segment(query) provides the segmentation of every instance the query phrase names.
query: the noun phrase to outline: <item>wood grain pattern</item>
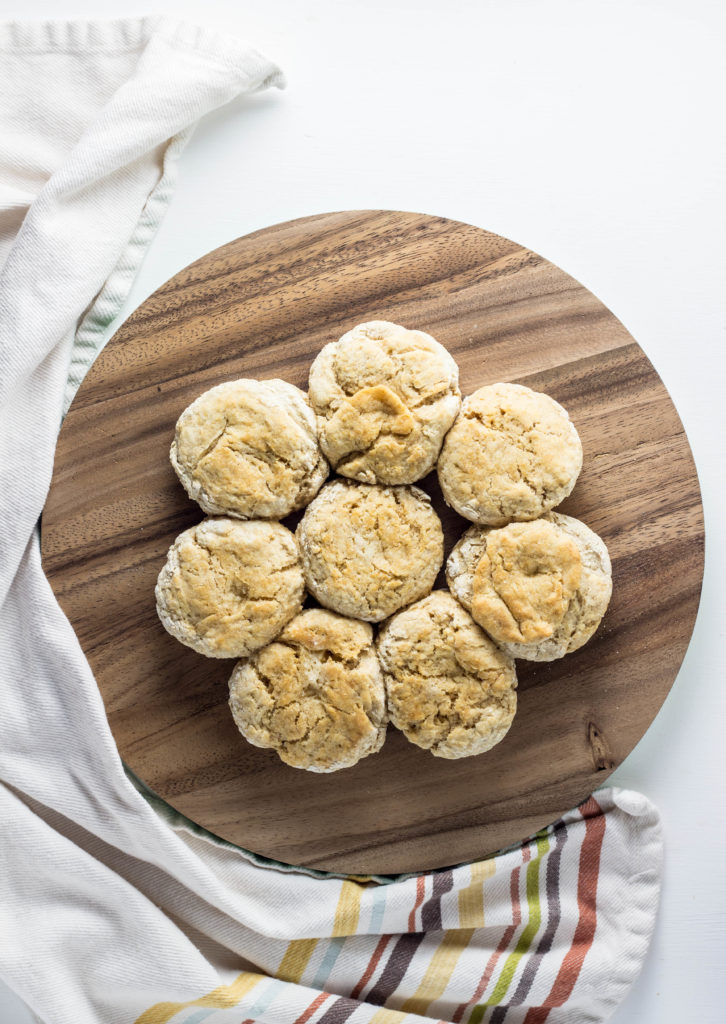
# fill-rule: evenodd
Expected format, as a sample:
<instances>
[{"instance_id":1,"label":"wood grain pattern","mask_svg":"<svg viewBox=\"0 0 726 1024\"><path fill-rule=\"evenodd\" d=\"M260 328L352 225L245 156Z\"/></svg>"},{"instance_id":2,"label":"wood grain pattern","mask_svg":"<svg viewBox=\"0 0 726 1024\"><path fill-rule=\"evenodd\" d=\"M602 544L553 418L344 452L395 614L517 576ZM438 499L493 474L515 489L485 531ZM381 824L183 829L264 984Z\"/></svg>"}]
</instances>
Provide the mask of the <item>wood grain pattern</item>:
<instances>
[{"instance_id":1,"label":"wood grain pattern","mask_svg":"<svg viewBox=\"0 0 726 1024\"><path fill-rule=\"evenodd\" d=\"M384 211L332 213L282 224L239 239L191 264L150 297L120 329L85 379L60 434L53 481L42 524L43 564L96 674L121 757L149 787L190 818L228 840L281 861L355 873L388 873L432 868L484 855L547 824L598 786L641 738L675 680L696 616L703 569L703 522L698 481L686 437L670 398L650 362L618 320L583 286L538 255L481 229L435 217ZM167 455L175 421L185 406L206 388L235 377L283 377L305 389L309 364L320 347L361 320L384 318L432 332L459 360L463 393L499 380L518 381L547 392L567 407L583 439L586 460L577 488L560 510L581 518L605 538L614 559L614 596L598 635L580 651L550 665L519 662L520 698L516 721L503 743L480 757L447 762L414 747L392 728L382 752L332 776L297 771L241 739L228 713L226 684L233 664L205 659L168 637L155 616L153 586L173 537L202 517L175 479ZM444 521L448 552L467 524L444 506L434 480L425 482Z\"/></svg>"}]
</instances>

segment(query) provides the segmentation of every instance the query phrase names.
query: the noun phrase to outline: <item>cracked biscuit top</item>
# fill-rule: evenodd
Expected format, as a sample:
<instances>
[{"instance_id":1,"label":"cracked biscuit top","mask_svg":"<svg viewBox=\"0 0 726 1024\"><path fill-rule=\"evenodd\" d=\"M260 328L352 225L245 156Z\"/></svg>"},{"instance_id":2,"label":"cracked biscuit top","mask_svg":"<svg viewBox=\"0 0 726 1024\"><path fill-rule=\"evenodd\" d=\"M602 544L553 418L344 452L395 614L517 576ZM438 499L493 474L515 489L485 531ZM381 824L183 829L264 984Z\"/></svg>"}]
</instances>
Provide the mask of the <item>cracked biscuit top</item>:
<instances>
[{"instance_id":1,"label":"cracked biscuit top","mask_svg":"<svg viewBox=\"0 0 726 1024\"><path fill-rule=\"evenodd\" d=\"M274 749L287 765L315 772L330 772L353 765L362 758L379 750L385 739L387 719L383 681L374 648L372 627L366 623L349 619L323 609L308 609L290 621L276 640L236 666L230 681L230 707L236 724L243 736L254 745Z\"/></svg>"},{"instance_id":2,"label":"cracked biscuit top","mask_svg":"<svg viewBox=\"0 0 726 1024\"><path fill-rule=\"evenodd\" d=\"M285 381L242 379L221 384L203 393L179 416L169 458L187 493L209 514L229 515L243 519L278 519L303 506L315 495L328 475L328 467L318 444L314 414L303 392Z\"/></svg>"},{"instance_id":3,"label":"cracked biscuit top","mask_svg":"<svg viewBox=\"0 0 726 1024\"><path fill-rule=\"evenodd\" d=\"M537 520L489 530L484 538L482 553L473 573L471 615L498 644L509 642L530 644L551 636L561 621L579 586L581 574L581 561L578 545L567 533L548 521Z\"/></svg>"},{"instance_id":4,"label":"cracked biscuit top","mask_svg":"<svg viewBox=\"0 0 726 1024\"><path fill-rule=\"evenodd\" d=\"M535 392L522 385L500 383L481 388L465 399L456 421L446 437L438 463L439 480L446 502L464 517L476 523L499 526L513 520L532 520L559 504L572 491L582 466L582 447L578 434L565 409L547 395Z\"/></svg>"},{"instance_id":5,"label":"cracked biscuit top","mask_svg":"<svg viewBox=\"0 0 726 1024\"><path fill-rule=\"evenodd\" d=\"M458 383L458 367L452 356L431 335L384 321L372 321L357 326L321 350L310 368L309 399L318 417L320 444L327 458L339 474L365 483L408 484L421 478L434 468L444 437L454 421L461 404Z\"/></svg>"},{"instance_id":6,"label":"cracked biscuit top","mask_svg":"<svg viewBox=\"0 0 726 1024\"><path fill-rule=\"evenodd\" d=\"M302 606L304 587L299 555L294 535L279 523L263 521L243 521L219 518L205 520L179 535L170 549L156 586L157 611L164 626L173 637L202 654L216 658L245 657L274 638Z\"/></svg>"},{"instance_id":7,"label":"cracked biscuit top","mask_svg":"<svg viewBox=\"0 0 726 1024\"><path fill-rule=\"evenodd\" d=\"M446 576L451 592L511 657L534 661L552 661L578 649L594 634L608 606L612 589L611 565L607 549L602 539L579 520L551 511L536 522L515 524L499 529L472 525L457 543L447 561Z\"/></svg>"},{"instance_id":8,"label":"cracked biscuit top","mask_svg":"<svg viewBox=\"0 0 726 1024\"><path fill-rule=\"evenodd\" d=\"M454 598L444 590L435 592L393 616L379 632L378 649L385 682L390 720L410 741L440 757L451 759L483 753L502 740L510 728L516 709L516 676L513 660L496 646Z\"/></svg>"},{"instance_id":9,"label":"cracked biscuit top","mask_svg":"<svg viewBox=\"0 0 726 1024\"><path fill-rule=\"evenodd\" d=\"M411 486L387 487L337 480L327 484L308 507L298 527L297 535L307 587L320 603L342 614L377 623L430 591L443 560L443 534L440 522L426 493Z\"/></svg>"}]
</instances>

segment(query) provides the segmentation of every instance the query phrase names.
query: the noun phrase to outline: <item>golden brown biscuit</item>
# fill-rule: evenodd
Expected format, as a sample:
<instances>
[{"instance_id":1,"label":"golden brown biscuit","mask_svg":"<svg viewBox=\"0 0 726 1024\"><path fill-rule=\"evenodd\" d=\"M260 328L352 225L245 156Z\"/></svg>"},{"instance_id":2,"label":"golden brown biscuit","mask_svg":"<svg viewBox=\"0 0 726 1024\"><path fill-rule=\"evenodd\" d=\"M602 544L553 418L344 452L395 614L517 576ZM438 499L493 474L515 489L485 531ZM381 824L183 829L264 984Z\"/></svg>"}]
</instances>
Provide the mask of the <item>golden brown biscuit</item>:
<instances>
[{"instance_id":1,"label":"golden brown biscuit","mask_svg":"<svg viewBox=\"0 0 726 1024\"><path fill-rule=\"evenodd\" d=\"M384 687L378 661L372 644L374 631L368 624L343 617L323 609L308 609L296 616L284 629L276 640L236 666L230 681L230 706L235 722L243 736L254 745L274 749L286 764L315 772L330 772L353 765L362 758L379 750L385 739L387 718Z\"/></svg>"},{"instance_id":2,"label":"golden brown biscuit","mask_svg":"<svg viewBox=\"0 0 726 1024\"><path fill-rule=\"evenodd\" d=\"M561 502L572 491L582 466L582 447L578 434L565 409L551 398L521 385L500 383L481 388L464 400L459 416L446 437L438 462L438 477L446 502L468 520L485 525L503 525L509 522L535 519Z\"/></svg>"},{"instance_id":3,"label":"golden brown biscuit","mask_svg":"<svg viewBox=\"0 0 726 1024\"><path fill-rule=\"evenodd\" d=\"M509 729L516 711L516 675L513 660L498 648L449 593L436 591L392 617L380 631L377 644L385 683L390 720L412 742L437 756L451 759L483 753L501 741Z\"/></svg>"},{"instance_id":4,"label":"golden brown biscuit","mask_svg":"<svg viewBox=\"0 0 726 1024\"><path fill-rule=\"evenodd\" d=\"M457 365L447 350L428 334L383 321L373 321L359 325L322 349L310 367L309 398L317 415L321 447L334 468L342 475L365 483L408 484L422 478L434 467L444 436L454 421L460 406Z\"/></svg>"},{"instance_id":5,"label":"golden brown biscuit","mask_svg":"<svg viewBox=\"0 0 726 1024\"><path fill-rule=\"evenodd\" d=\"M565 531L548 521L540 520L512 524L488 531L484 548L473 573L471 615L498 644L511 643L531 644L550 637L562 620L579 586L582 566L578 544Z\"/></svg>"},{"instance_id":6,"label":"golden brown biscuit","mask_svg":"<svg viewBox=\"0 0 726 1024\"><path fill-rule=\"evenodd\" d=\"M414 487L386 487L336 480L326 485L308 507L298 527L297 535L307 587L320 603L342 614L374 622L380 621L430 591L443 560L443 535L440 522L425 493Z\"/></svg>"},{"instance_id":7,"label":"golden brown biscuit","mask_svg":"<svg viewBox=\"0 0 726 1024\"><path fill-rule=\"evenodd\" d=\"M179 417L170 453L171 463L189 496L198 502L205 512L245 519L278 519L307 504L317 492L328 475L328 467L318 444L314 414L303 392L285 381L242 379L221 384L200 395Z\"/></svg>"},{"instance_id":8,"label":"golden brown biscuit","mask_svg":"<svg viewBox=\"0 0 726 1024\"><path fill-rule=\"evenodd\" d=\"M157 612L167 631L184 644L209 657L220 658L244 657L273 639L302 606L304 586L299 554L293 534L279 523L258 520L246 521L219 518L206 520L180 534L171 547L156 586Z\"/></svg>"},{"instance_id":9,"label":"golden brown biscuit","mask_svg":"<svg viewBox=\"0 0 726 1024\"><path fill-rule=\"evenodd\" d=\"M468 529L454 548L447 562L446 575L451 592L512 657L535 661L552 661L578 649L593 635L606 611L612 591L612 574L609 556L604 542L580 520L552 511L533 523L513 524L502 529L474 526ZM559 540L552 553L558 553L563 562L558 572L546 558L535 557L528 567L525 556L518 560L513 557L508 564L498 562L501 537L505 535L516 541L515 529L525 533L546 523L556 529ZM577 572L571 556L570 543L576 545L580 561L579 582L573 587ZM547 568L547 576L527 576L527 568ZM489 554L490 538L494 538L494 560ZM532 637L528 641L513 639L517 630L521 637ZM551 603L547 601L547 587L552 587ZM512 579L506 580L507 567L512 570ZM506 604L513 618L507 619ZM502 600L498 604L493 589Z\"/></svg>"}]
</instances>

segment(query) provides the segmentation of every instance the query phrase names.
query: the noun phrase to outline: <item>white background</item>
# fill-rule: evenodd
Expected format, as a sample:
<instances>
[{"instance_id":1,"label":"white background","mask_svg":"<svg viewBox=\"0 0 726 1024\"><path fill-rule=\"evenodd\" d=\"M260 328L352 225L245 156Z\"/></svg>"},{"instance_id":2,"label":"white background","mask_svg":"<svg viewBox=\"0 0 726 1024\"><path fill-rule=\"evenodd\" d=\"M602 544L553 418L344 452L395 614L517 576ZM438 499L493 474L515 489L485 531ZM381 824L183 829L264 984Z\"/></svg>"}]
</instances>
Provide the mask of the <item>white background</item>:
<instances>
[{"instance_id":1,"label":"white background","mask_svg":"<svg viewBox=\"0 0 726 1024\"><path fill-rule=\"evenodd\" d=\"M722 411L726 402L726 139L723 111L726 94L726 3L722 0L245 0L164 0L150 7L125 0L1 0L3 18L117 17L163 12L238 35L282 64L289 87L233 104L204 121L183 156L179 189L136 283L127 312L185 264L234 237L279 221L323 211L351 208L396 208L444 215L488 228L538 251L585 284L620 318L650 356L674 398L689 435L701 479L707 526L707 564L701 608L692 642L676 684L653 727L612 779L647 794L662 811L667 844L663 896L654 938L643 973L613 1020L620 1024L721 1023L726 1016L722 978L726 977L726 744L726 683L722 666L724 618L716 582L725 569L721 508L724 502ZM23 1024L31 1018L0 984L1 1024Z\"/></svg>"}]
</instances>

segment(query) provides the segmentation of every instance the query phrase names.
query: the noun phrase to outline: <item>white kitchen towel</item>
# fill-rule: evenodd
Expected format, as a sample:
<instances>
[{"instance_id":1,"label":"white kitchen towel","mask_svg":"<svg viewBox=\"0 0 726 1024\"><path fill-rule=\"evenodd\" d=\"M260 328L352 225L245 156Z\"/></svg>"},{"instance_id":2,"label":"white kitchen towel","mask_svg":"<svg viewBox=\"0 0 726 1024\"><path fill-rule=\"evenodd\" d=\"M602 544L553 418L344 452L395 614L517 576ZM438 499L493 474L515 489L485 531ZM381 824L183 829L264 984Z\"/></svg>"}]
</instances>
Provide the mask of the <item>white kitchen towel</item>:
<instances>
[{"instance_id":1,"label":"white kitchen towel","mask_svg":"<svg viewBox=\"0 0 726 1024\"><path fill-rule=\"evenodd\" d=\"M613 1011L640 968L653 926L660 885L661 838L657 812L638 794L606 790L527 843L480 862L381 884L283 869L214 839L139 791L124 774L89 665L42 572L36 524L46 497L63 409L119 309L171 194L176 160L196 121L208 111L245 93L282 82L279 70L255 51L196 28L151 19L105 23L14 24L0 29L0 688L0 974L48 1024L174 1024L274 1022L278 1024L392 1024L401 1020L600 1022Z\"/></svg>"}]
</instances>

